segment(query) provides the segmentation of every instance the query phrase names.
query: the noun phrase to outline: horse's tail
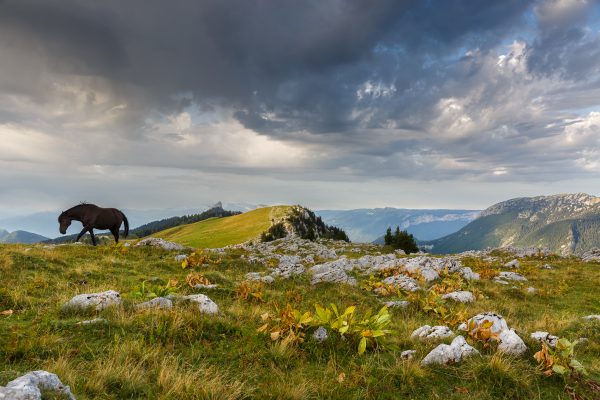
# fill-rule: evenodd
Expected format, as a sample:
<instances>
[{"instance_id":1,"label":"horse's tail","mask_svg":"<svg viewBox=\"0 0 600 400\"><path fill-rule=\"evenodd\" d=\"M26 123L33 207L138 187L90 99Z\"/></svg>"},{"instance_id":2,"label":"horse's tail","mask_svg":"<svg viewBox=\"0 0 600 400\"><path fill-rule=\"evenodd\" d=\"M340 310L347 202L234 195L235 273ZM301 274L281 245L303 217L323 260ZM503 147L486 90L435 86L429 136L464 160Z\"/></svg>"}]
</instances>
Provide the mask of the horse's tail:
<instances>
[{"instance_id":1,"label":"horse's tail","mask_svg":"<svg viewBox=\"0 0 600 400\"><path fill-rule=\"evenodd\" d=\"M121 214L123 218L124 226L124 238L126 238L128 236L129 232L129 225L128 220L124 213L120 211Z\"/></svg>"}]
</instances>

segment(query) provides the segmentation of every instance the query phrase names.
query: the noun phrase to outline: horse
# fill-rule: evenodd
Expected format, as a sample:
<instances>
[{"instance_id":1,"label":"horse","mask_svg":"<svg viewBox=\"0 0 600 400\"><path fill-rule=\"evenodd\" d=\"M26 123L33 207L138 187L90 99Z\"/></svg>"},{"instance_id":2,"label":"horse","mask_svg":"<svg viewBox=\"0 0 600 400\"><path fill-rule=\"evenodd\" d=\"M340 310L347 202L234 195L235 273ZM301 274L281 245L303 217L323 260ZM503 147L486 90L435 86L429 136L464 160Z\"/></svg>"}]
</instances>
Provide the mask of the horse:
<instances>
[{"instance_id":1,"label":"horse","mask_svg":"<svg viewBox=\"0 0 600 400\"><path fill-rule=\"evenodd\" d=\"M77 237L76 241L79 241L84 234L89 231L90 233L93 245L96 246L96 240L92 229L109 230L112 234L117 244L119 241L119 230L122 223L124 223L124 237L126 238L129 232L129 223L124 213L117 209L113 208L102 208L92 204L82 203L67 210L61 213L58 219L60 233L64 235L73 220L79 221L83 224L83 228Z\"/></svg>"}]
</instances>

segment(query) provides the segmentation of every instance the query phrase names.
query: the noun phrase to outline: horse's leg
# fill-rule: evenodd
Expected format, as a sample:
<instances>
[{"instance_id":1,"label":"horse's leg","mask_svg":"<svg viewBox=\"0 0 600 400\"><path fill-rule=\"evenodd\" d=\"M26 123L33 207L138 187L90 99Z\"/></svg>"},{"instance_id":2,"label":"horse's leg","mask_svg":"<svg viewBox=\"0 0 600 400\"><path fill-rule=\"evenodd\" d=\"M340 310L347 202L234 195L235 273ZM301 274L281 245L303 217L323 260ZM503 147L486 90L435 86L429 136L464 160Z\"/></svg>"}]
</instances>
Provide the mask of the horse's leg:
<instances>
[{"instance_id":1,"label":"horse's leg","mask_svg":"<svg viewBox=\"0 0 600 400\"><path fill-rule=\"evenodd\" d=\"M115 239L115 242L118 243L119 241L119 227L117 227L112 229L111 228L111 233L112 233Z\"/></svg>"},{"instance_id":2,"label":"horse's leg","mask_svg":"<svg viewBox=\"0 0 600 400\"><path fill-rule=\"evenodd\" d=\"M84 227L79 234L76 239L76 242L78 242L81 238L88 230L88 228Z\"/></svg>"},{"instance_id":3,"label":"horse's leg","mask_svg":"<svg viewBox=\"0 0 600 400\"><path fill-rule=\"evenodd\" d=\"M90 228L89 230L91 237L92 242L95 247L97 245L95 236L93 232L93 228Z\"/></svg>"}]
</instances>

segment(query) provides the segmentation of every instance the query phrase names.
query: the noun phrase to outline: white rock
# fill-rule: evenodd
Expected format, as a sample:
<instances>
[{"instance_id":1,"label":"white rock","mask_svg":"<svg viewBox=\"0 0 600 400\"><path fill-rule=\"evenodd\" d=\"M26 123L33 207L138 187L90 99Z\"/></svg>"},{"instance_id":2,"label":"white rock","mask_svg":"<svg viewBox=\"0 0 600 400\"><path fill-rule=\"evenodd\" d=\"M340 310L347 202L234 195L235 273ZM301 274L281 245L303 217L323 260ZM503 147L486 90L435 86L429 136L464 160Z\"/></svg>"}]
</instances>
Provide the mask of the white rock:
<instances>
[{"instance_id":1,"label":"white rock","mask_svg":"<svg viewBox=\"0 0 600 400\"><path fill-rule=\"evenodd\" d=\"M440 364L444 365L453 363L457 363L471 356L480 354L477 350L468 344L463 336L457 336L450 345L444 344L440 344L435 348L422 360L421 365L425 366L435 364Z\"/></svg>"},{"instance_id":2,"label":"white rock","mask_svg":"<svg viewBox=\"0 0 600 400\"><path fill-rule=\"evenodd\" d=\"M100 323L106 323L107 321L106 319L102 318L93 318L95 319L81 321L76 323L76 325L84 325Z\"/></svg>"},{"instance_id":3,"label":"white rock","mask_svg":"<svg viewBox=\"0 0 600 400\"><path fill-rule=\"evenodd\" d=\"M582 319L591 320L596 320L600 321L600 315L589 315L581 318L584 318Z\"/></svg>"},{"instance_id":4,"label":"white rock","mask_svg":"<svg viewBox=\"0 0 600 400\"><path fill-rule=\"evenodd\" d=\"M322 326L319 327L319 328L315 330L313 334L313 338L318 342L320 343L326 341L328 338L328 333L326 329Z\"/></svg>"},{"instance_id":5,"label":"white rock","mask_svg":"<svg viewBox=\"0 0 600 400\"><path fill-rule=\"evenodd\" d=\"M416 353L416 350L412 350L413 349L409 350L401 351L400 358L405 360L409 360L413 359Z\"/></svg>"},{"instance_id":6,"label":"white rock","mask_svg":"<svg viewBox=\"0 0 600 400\"><path fill-rule=\"evenodd\" d=\"M521 355L527 351L527 347L523 341L516 333L513 329L507 329L500 332L498 340L499 340L498 351L510 355Z\"/></svg>"},{"instance_id":7,"label":"white rock","mask_svg":"<svg viewBox=\"0 0 600 400\"><path fill-rule=\"evenodd\" d=\"M187 259L187 255L185 254L179 254L174 257L175 261L180 262L185 261L183 260Z\"/></svg>"},{"instance_id":8,"label":"white rock","mask_svg":"<svg viewBox=\"0 0 600 400\"><path fill-rule=\"evenodd\" d=\"M520 266L520 264L518 260L516 259L514 259L504 264L504 267L511 268L519 268Z\"/></svg>"},{"instance_id":9,"label":"white rock","mask_svg":"<svg viewBox=\"0 0 600 400\"><path fill-rule=\"evenodd\" d=\"M405 308L409 306L411 302L403 300L398 300L400 301L390 301L384 302L384 305L389 308Z\"/></svg>"},{"instance_id":10,"label":"white rock","mask_svg":"<svg viewBox=\"0 0 600 400\"><path fill-rule=\"evenodd\" d=\"M13 400L42 400L42 395L41 390L50 391L73 400L75 400L74 396L71 392L69 386L63 385L57 375L43 370L36 370L28 373L10 382L4 387L0 387L0 399Z\"/></svg>"},{"instance_id":11,"label":"white rock","mask_svg":"<svg viewBox=\"0 0 600 400\"><path fill-rule=\"evenodd\" d=\"M199 290L210 289L214 289L218 287L218 285L216 284L197 284L193 286L194 288Z\"/></svg>"},{"instance_id":12,"label":"white rock","mask_svg":"<svg viewBox=\"0 0 600 400\"><path fill-rule=\"evenodd\" d=\"M600 262L600 249L598 248L594 248L582 254L581 259L584 261L589 262L593 261Z\"/></svg>"},{"instance_id":13,"label":"white rock","mask_svg":"<svg viewBox=\"0 0 600 400\"><path fill-rule=\"evenodd\" d=\"M501 315L490 312L485 312L476 315L468 320L465 330L466 332L468 326L473 323L474 325L474 330L486 321L492 322L492 326L490 327L490 331L497 334L505 330L508 330L509 328L505 319Z\"/></svg>"},{"instance_id":14,"label":"white rock","mask_svg":"<svg viewBox=\"0 0 600 400\"><path fill-rule=\"evenodd\" d=\"M532 294L536 293L537 291L537 289L533 287L529 287L526 289L527 293Z\"/></svg>"},{"instance_id":15,"label":"white rock","mask_svg":"<svg viewBox=\"0 0 600 400\"><path fill-rule=\"evenodd\" d=\"M121 298L119 292L112 290L98 293L76 295L64 305L65 308L85 310L92 308L99 311L111 306L121 304Z\"/></svg>"},{"instance_id":16,"label":"white rock","mask_svg":"<svg viewBox=\"0 0 600 400\"><path fill-rule=\"evenodd\" d=\"M454 333L446 326L433 326L425 325L412 332L411 337L412 339L416 339L429 341L434 340L442 340L454 336Z\"/></svg>"},{"instance_id":17,"label":"white rock","mask_svg":"<svg viewBox=\"0 0 600 400\"><path fill-rule=\"evenodd\" d=\"M461 267L460 273L463 278L467 280L480 280L480 274L478 273L473 272L471 268L467 267L463 267L462 269Z\"/></svg>"},{"instance_id":18,"label":"white rock","mask_svg":"<svg viewBox=\"0 0 600 400\"><path fill-rule=\"evenodd\" d=\"M261 276L261 273L257 272L250 272L245 275L245 279L249 281L259 281L265 283L272 283L274 280L273 276L269 275Z\"/></svg>"},{"instance_id":19,"label":"white rock","mask_svg":"<svg viewBox=\"0 0 600 400\"><path fill-rule=\"evenodd\" d=\"M177 243L167 241L161 238L150 237L141 240L135 245L136 247L141 246L146 246L159 247L166 250L183 250L185 247Z\"/></svg>"},{"instance_id":20,"label":"white rock","mask_svg":"<svg viewBox=\"0 0 600 400\"><path fill-rule=\"evenodd\" d=\"M400 288L406 291L414 292L419 290L420 288L416 280L408 276L404 275L394 275L386 278L381 282L387 285L392 285Z\"/></svg>"},{"instance_id":21,"label":"white rock","mask_svg":"<svg viewBox=\"0 0 600 400\"><path fill-rule=\"evenodd\" d=\"M279 276L286 279L294 276L303 274L305 271L305 267L301 264L284 263L280 263L277 267L273 269L270 275L273 276Z\"/></svg>"},{"instance_id":22,"label":"white rock","mask_svg":"<svg viewBox=\"0 0 600 400\"><path fill-rule=\"evenodd\" d=\"M473 293L472 293L468 291L454 291L456 292L451 292L446 294L441 297L444 299L450 299L458 302L465 303L470 303L475 301L475 297L474 297Z\"/></svg>"},{"instance_id":23,"label":"white rock","mask_svg":"<svg viewBox=\"0 0 600 400\"><path fill-rule=\"evenodd\" d=\"M546 343L549 347L554 348L559 338L559 337L550 334L550 333L542 331L536 331L531 334L530 337L538 342L542 343Z\"/></svg>"},{"instance_id":24,"label":"white rock","mask_svg":"<svg viewBox=\"0 0 600 400\"><path fill-rule=\"evenodd\" d=\"M203 294L194 294L192 295L183 296L183 299L186 299L190 301L198 303L200 311L203 313L212 314L218 314L218 305L207 296Z\"/></svg>"},{"instance_id":25,"label":"white rock","mask_svg":"<svg viewBox=\"0 0 600 400\"><path fill-rule=\"evenodd\" d=\"M522 281L527 281L527 278L519 274L514 272L509 272L503 271L498 274L500 275L496 277L495 280Z\"/></svg>"},{"instance_id":26,"label":"white rock","mask_svg":"<svg viewBox=\"0 0 600 400\"><path fill-rule=\"evenodd\" d=\"M157 297L141 304L137 304L135 307L140 310L151 309L172 309L173 305L172 301L166 298L162 297Z\"/></svg>"},{"instance_id":27,"label":"white rock","mask_svg":"<svg viewBox=\"0 0 600 400\"><path fill-rule=\"evenodd\" d=\"M553 269L554 267L549 264L543 264L543 265L539 267L542 269Z\"/></svg>"},{"instance_id":28,"label":"white rock","mask_svg":"<svg viewBox=\"0 0 600 400\"><path fill-rule=\"evenodd\" d=\"M339 268L335 268L324 272L314 274L311 280L311 284L313 285L324 282L341 283L350 285L354 286L358 283L355 278L348 276L344 270Z\"/></svg>"}]
</instances>

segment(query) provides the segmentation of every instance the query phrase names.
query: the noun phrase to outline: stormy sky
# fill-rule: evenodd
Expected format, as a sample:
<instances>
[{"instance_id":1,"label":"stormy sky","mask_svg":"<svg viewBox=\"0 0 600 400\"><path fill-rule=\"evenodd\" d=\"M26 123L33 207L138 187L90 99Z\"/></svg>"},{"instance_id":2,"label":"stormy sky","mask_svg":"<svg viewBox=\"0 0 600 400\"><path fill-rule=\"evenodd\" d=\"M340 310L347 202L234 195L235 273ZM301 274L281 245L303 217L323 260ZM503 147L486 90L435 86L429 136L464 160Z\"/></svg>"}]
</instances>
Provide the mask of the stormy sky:
<instances>
[{"instance_id":1,"label":"stormy sky","mask_svg":"<svg viewBox=\"0 0 600 400\"><path fill-rule=\"evenodd\" d=\"M186 0L160 1L0 0L0 216L63 208L81 201L128 208L187 208L216 202L299 203L316 209L391 206L413 208L481 208L512 197L569 192L600 193L600 4L593 0L364 0L272 0Z\"/></svg>"}]
</instances>

